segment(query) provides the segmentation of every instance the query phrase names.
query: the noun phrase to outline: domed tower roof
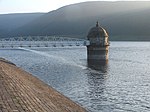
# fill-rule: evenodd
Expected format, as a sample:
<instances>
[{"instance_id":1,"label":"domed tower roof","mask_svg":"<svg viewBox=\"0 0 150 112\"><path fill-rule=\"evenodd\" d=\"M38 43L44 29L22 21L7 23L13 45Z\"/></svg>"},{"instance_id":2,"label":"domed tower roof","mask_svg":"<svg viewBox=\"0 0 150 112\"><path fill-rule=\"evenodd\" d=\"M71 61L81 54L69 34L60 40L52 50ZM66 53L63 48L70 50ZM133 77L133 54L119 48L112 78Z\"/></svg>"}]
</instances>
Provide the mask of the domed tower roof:
<instances>
[{"instance_id":1,"label":"domed tower roof","mask_svg":"<svg viewBox=\"0 0 150 112\"><path fill-rule=\"evenodd\" d=\"M89 39L90 38L94 38L98 37L103 38L108 37L108 34L105 29L100 26L98 22L97 22L95 27L91 28L88 34L87 38Z\"/></svg>"}]
</instances>

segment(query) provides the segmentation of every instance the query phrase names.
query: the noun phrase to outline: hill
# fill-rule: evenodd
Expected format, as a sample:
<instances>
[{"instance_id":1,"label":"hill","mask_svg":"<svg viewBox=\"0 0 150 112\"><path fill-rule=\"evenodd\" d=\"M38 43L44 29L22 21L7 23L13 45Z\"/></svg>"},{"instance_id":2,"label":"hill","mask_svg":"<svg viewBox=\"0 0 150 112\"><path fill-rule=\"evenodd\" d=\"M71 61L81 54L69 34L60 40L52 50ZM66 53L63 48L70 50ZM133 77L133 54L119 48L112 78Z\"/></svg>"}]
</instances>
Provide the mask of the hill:
<instances>
[{"instance_id":1,"label":"hill","mask_svg":"<svg viewBox=\"0 0 150 112\"><path fill-rule=\"evenodd\" d=\"M8 34L14 30L19 28L19 27L23 26L28 23L39 17L43 15L43 13L26 13L24 14L20 13L22 14L1 14L0 17L0 37L7 36L8 36Z\"/></svg>"},{"instance_id":2,"label":"hill","mask_svg":"<svg viewBox=\"0 0 150 112\"><path fill-rule=\"evenodd\" d=\"M45 14L19 27L11 31L10 33L12 36L33 35L51 35L68 36L82 38L86 38L89 29L95 25L96 21L99 21L102 27L103 26L109 33L111 41L112 40L150 40L150 31L149 33L150 23L149 19L150 17L150 1L145 2L139 1L141 2L135 2L137 1L131 2L127 1L123 2L105 2L99 1L97 2L87 2L70 5L63 7Z\"/></svg>"}]
</instances>

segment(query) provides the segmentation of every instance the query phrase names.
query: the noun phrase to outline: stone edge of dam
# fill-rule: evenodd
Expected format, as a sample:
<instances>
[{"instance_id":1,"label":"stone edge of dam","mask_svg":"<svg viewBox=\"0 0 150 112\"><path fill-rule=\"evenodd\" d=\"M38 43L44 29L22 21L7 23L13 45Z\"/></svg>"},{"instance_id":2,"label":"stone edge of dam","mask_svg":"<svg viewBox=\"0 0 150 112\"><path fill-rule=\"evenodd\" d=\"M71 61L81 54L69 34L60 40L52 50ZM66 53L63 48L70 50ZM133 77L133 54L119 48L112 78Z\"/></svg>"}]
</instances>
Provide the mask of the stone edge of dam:
<instances>
[{"instance_id":1,"label":"stone edge of dam","mask_svg":"<svg viewBox=\"0 0 150 112\"><path fill-rule=\"evenodd\" d=\"M68 98L57 91L36 77L20 68L16 66L16 65L9 61L4 59L5 58L0 58L0 110L2 110L2 112L47 112L86 112L88 111L81 106L72 101Z\"/></svg>"}]
</instances>

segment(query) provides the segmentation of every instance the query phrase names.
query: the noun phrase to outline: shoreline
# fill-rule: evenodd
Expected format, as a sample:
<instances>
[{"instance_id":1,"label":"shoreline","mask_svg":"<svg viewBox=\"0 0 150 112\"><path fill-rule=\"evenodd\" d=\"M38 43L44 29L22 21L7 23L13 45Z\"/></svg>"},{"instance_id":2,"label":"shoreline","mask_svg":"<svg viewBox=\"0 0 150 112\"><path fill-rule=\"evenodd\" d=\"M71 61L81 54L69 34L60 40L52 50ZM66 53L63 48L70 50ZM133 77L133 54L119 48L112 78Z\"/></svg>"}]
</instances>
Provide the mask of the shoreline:
<instances>
[{"instance_id":1,"label":"shoreline","mask_svg":"<svg viewBox=\"0 0 150 112\"><path fill-rule=\"evenodd\" d=\"M16 65L11 62L6 60L2 58L0 58L0 110L8 112L10 111L17 112L35 112L33 111L40 112L86 112L88 111L71 100L67 97L63 95L56 90L51 87L36 77L29 73L16 66Z\"/></svg>"}]
</instances>

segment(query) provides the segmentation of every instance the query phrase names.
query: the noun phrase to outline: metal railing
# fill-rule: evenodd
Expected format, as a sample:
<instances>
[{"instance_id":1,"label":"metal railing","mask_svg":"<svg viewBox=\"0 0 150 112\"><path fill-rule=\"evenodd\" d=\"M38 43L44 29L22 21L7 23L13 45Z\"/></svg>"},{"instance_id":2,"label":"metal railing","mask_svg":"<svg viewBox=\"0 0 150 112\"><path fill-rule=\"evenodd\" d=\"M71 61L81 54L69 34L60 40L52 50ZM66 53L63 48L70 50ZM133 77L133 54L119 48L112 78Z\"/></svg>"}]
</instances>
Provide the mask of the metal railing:
<instances>
[{"instance_id":1,"label":"metal railing","mask_svg":"<svg viewBox=\"0 0 150 112\"><path fill-rule=\"evenodd\" d=\"M10 47L8 48L12 47L10 48L23 47L57 47L72 46L86 46L90 44L90 42L88 40L80 39L66 37L62 37L46 36L30 36L26 37L18 37L8 38L4 38L0 40L0 48L6 48Z\"/></svg>"}]
</instances>

